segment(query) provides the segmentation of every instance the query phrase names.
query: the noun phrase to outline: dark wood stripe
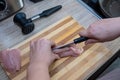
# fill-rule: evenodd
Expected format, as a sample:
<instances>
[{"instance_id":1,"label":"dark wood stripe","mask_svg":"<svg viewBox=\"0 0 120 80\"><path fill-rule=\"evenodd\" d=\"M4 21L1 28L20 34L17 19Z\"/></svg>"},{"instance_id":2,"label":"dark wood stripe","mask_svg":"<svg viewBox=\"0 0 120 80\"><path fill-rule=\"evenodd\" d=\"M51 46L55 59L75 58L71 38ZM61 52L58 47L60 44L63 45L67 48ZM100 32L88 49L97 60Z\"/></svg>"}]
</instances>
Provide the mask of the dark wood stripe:
<instances>
[{"instance_id":1,"label":"dark wood stripe","mask_svg":"<svg viewBox=\"0 0 120 80\"><path fill-rule=\"evenodd\" d=\"M75 58L76 57L70 57L66 60L53 70L51 71L50 72L50 77L51 77L59 71L65 66L69 63L73 61Z\"/></svg>"},{"instance_id":2,"label":"dark wood stripe","mask_svg":"<svg viewBox=\"0 0 120 80\"><path fill-rule=\"evenodd\" d=\"M83 29L82 28L78 28L80 29L76 30L76 32L68 36L59 42L58 45L60 45L64 44L69 40L70 40L77 35L79 34L77 33L81 32L79 31Z\"/></svg>"}]
</instances>

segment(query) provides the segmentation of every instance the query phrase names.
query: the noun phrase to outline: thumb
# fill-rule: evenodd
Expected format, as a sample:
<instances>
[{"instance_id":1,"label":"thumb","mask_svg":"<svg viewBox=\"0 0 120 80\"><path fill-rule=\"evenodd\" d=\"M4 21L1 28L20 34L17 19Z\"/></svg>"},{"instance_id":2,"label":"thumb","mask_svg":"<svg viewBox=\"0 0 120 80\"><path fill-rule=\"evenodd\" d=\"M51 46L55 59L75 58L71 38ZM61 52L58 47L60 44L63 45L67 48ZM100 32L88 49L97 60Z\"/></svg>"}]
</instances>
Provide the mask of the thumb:
<instances>
[{"instance_id":1,"label":"thumb","mask_svg":"<svg viewBox=\"0 0 120 80\"><path fill-rule=\"evenodd\" d=\"M83 31L80 31L79 35L81 36L88 37L88 32L85 30L81 30Z\"/></svg>"},{"instance_id":2,"label":"thumb","mask_svg":"<svg viewBox=\"0 0 120 80\"><path fill-rule=\"evenodd\" d=\"M86 45L89 44L96 43L100 41L93 39L88 39L85 43Z\"/></svg>"},{"instance_id":3,"label":"thumb","mask_svg":"<svg viewBox=\"0 0 120 80\"><path fill-rule=\"evenodd\" d=\"M54 55L54 59L60 59L59 55L57 54L52 54Z\"/></svg>"}]
</instances>

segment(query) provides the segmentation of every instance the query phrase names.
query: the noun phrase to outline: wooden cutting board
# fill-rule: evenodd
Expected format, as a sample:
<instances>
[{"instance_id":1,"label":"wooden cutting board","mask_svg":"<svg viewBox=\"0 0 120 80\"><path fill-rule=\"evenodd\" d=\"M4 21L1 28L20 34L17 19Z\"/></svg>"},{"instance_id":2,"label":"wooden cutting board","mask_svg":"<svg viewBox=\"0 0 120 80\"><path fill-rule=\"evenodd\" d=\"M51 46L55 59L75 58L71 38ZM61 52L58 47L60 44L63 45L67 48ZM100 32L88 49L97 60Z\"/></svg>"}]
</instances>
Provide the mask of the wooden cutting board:
<instances>
[{"instance_id":1,"label":"wooden cutting board","mask_svg":"<svg viewBox=\"0 0 120 80\"><path fill-rule=\"evenodd\" d=\"M58 60L51 65L49 70L50 72L51 80L82 80L86 79L90 76L109 59L112 55L109 50L100 44L94 44L85 46L83 42L76 46L80 46L85 48L84 49L85 51L78 57L69 57L63 58L59 60ZM29 44L31 40L39 39L40 38L44 37L48 39L50 39L54 41L59 45L69 42L78 37L79 37L78 33L84 28L76 22L72 17L69 16L65 18L54 24L50 26L46 29L40 32L26 40L19 44L11 48L17 48L21 50L22 65L21 65L22 67L20 71L13 75L7 72L6 72L10 79L13 80L26 80L26 70L28 66L29 62Z\"/></svg>"}]
</instances>

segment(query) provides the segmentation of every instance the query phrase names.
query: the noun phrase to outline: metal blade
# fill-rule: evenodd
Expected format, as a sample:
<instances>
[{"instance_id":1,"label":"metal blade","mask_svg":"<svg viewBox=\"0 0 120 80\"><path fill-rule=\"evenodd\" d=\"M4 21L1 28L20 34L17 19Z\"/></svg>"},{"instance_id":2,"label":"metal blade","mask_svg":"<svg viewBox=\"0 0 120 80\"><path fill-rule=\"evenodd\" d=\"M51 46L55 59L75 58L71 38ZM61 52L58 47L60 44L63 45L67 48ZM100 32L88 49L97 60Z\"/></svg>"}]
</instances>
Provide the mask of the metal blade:
<instances>
[{"instance_id":1,"label":"metal blade","mask_svg":"<svg viewBox=\"0 0 120 80\"><path fill-rule=\"evenodd\" d=\"M55 49L59 49L67 47L69 47L73 44L75 43L73 42L65 44L64 45L58 46L52 49L54 50Z\"/></svg>"}]
</instances>

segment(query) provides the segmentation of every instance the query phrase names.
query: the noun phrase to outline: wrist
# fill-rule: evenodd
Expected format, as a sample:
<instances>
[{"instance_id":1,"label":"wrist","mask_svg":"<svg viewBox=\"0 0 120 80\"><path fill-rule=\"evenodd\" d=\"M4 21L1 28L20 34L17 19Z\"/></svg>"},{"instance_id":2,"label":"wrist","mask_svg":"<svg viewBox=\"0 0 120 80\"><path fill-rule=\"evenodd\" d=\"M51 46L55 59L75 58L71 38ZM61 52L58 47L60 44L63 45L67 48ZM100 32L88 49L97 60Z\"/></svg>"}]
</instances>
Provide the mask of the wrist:
<instances>
[{"instance_id":1,"label":"wrist","mask_svg":"<svg viewBox=\"0 0 120 80\"><path fill-rule=\"evenodd\" d=\"M39 67L37 68L42 67L48 68L50 66L46 63L42 63L41 62L37 63L31 63L30 62L29 67Z\"/></svg>"},{"instance_id":2,"label":"wrist","mask_svg":"<svg viewBox=\"0 0 120 80\"><path fill-rule=\"evenodd\" d=\"M48 70L49 66L48 66L44 64L30 64L28 67L28 71L32 71L43 70Z\"/></svg>"},{"instance_id":3,"label":"wrist","mask_svg":"<svg viewBox=\"0 0 120 80\"><path fill-rule=\"evenodd\" d=\"M27 71L28 75L27 73L28 77L28 80L37 80L41 77L38 75L42 75L42 76L41 80L42 78L45 80L49 80L48 79L44 79L45 78L47 77L45 76L49 74L49 71L48 66L44 65L36 65L30 64Z\"/></svg>"},{"instance_id":4,"label":"wrist","mask_svg":"<svg viewBox=\"0 0 120 80\"><path fill-rule=\"evenodd\" d=\"M49 65L49 62L45 61L39 61L41 60L37 61L30 61L30 65L32 66L36 65L37 66L45 66L49 67L50 63Z\"/></svg>"}]
</instances>

